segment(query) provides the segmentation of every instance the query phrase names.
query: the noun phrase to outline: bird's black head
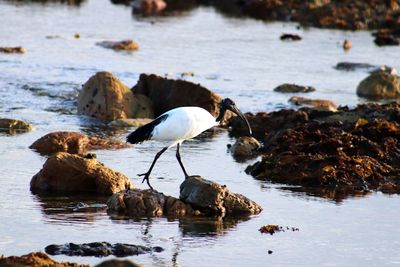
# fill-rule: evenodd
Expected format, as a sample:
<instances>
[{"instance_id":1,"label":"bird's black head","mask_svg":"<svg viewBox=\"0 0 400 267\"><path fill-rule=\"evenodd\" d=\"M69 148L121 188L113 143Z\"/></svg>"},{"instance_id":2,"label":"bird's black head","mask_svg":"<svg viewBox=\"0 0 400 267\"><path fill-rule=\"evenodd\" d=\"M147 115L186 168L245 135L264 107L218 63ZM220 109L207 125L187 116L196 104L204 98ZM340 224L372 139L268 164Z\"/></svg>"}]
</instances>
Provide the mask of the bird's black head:
<instances>
[{"instance_id":1,"label":"bird's black head","mask_svg":"<svg viewBox=\"0 0 400 267\"><path fill-rule=\"evenodd\" d=\"M221 121L223 118L227 109L233 112L241 118L246 124L248 128L250 136L252 133L252 131L250 125L248 121L241 111L237 108L235 103L234 102L234 101L229 98L226 98L222 100L220 104L220 111L219 115L216 119L216 121Z\"/></svg>"}]
</instances>

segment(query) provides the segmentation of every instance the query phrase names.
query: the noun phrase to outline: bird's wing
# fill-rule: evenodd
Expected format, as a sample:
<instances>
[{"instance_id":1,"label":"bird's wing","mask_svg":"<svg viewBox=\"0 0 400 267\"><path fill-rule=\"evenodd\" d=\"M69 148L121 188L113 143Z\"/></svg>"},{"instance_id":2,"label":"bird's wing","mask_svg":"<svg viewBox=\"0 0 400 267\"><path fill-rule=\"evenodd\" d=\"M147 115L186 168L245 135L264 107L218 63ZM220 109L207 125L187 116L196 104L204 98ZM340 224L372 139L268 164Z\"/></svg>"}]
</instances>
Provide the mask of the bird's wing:
<instances>
[{"instance_id":1,"label":"bird's wing","mask_svg":"<svg viewBox=\"0 0 400 267\"><path fill-rule=\"evenodd\" d=\"M150 139L152 135L152 133L155 127L164 121L168 118L168 114L163 114L151 122L145 125L140 127L133 132L128 135L126 140L130 143L134 144L142 142Z\"/></svg>"}]
</instances>

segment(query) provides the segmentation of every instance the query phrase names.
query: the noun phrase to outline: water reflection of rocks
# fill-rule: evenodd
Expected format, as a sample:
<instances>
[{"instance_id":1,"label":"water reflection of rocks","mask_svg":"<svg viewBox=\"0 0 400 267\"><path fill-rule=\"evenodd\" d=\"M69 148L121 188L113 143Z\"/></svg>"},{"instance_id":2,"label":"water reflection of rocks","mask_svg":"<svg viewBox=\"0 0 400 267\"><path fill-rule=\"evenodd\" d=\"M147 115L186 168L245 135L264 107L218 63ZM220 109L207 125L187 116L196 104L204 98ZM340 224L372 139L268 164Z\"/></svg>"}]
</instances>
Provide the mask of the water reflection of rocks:
<instances>
[{"instance_id":1,"label":"water reflection of rocks","mask_svg":"<svg viewBox=\"0 0 400 267\"><path fill-rule=\"evenodd\" d=\"M47 222L64 224L75 223L90 223L94 221L99 217L106 216L106 211L107 207L106 205L107 197L102 196L86 195L66 196L44 195L33 195L33 197L40 206L45 221Z\"/></svg>"}]
</instances>

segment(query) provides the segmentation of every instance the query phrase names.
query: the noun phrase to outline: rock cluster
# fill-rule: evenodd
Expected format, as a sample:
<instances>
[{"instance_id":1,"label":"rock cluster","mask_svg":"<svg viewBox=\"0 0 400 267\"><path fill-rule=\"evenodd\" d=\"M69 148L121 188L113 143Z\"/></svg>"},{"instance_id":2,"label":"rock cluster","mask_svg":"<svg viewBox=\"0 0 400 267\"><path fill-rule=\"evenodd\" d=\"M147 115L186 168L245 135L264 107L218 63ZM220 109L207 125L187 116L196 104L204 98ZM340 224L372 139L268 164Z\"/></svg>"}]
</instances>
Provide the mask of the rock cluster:
<instances>
[{"instance_id":1,"label":"rock cluster","mask_svg":"<svg viewBox=\"0 0 400 267\"><path fill-rule=\"evenodd\" d=\"M385 192L400 193L400 181L399 177L400 165L400 127L398 123L400 119L400 105L396 103L381 105L373 104L361 105L351 111L347 107L339 108L337 113L315 111L308 109L293 111L288 110L269 113L261 113L254 115L246 115L254 129L255 134L264 144L262 151L263 156L261 160L249 166L245 171L258 179L293 185L342 191L348 193L369 190L379 190ZM245 131L237 123L234 117L231 121L233 128L232 134L239 134Z\"/></svg>"},{"instance_id":2,"label":"rock cluster","mask_svg":"<svg viewBox=\"0 0 400 267\"><path fill-rule=\"evenodd\" d=\"M81 256L88 256L105 257L111 255L119 257L123 257L142 254L153 252L160 252L164 250L160 247L147 247L139 245L125 244L121 243L111 244L107 242L95 242L91 243L87 243L79 244L69 243L61 245L50 245L45 248L46 253L53 255Z\"/></svg>"},{"instance_id":3,"label":"rock cluster","mask_svg":"<svg viewBox=\"0 0 400 267\"><path fill-rule=\"evenodd\" d=\"M13 266L22 267L46 267L50 266L55 267L89 267L89 265L82 265L68 262L62 263L55 261L46 254L41 252L34 252L26 255L20 256L12 256L8 257L0 256L0 266L9 267L15 267Z\"/></svg>"},{"instance_id":4,"label":"rock cluster","mask_svg":"<svg viewBox=\"0 0 400 267\"><path fill-rule=\"evenodd\" d=\"M180 185L180 198L178 199L155 191L134 189L119 192L110 197L107 204L109 212L125 215L132 217L155 216L167 216L171 217L192 216L209 216L248 215L257 214L261 212L262 208L254 202L242 195L230 192L226 187L202 178L198 176L190 176Z\"/></svg>"}]
</instances>

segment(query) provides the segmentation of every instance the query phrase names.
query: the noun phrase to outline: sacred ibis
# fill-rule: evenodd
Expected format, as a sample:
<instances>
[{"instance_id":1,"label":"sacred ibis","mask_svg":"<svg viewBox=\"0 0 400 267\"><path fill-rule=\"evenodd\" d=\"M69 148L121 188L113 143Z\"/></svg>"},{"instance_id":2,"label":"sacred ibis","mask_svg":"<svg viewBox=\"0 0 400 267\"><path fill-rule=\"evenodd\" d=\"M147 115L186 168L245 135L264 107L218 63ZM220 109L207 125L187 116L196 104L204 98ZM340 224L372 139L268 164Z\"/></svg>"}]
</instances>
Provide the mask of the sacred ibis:
<instances>
[{"instance_id":1,"label":"sacred ibis","mask_svg":"<svg viewBox=\"0 0 400 267\"><path fill-rule=\"evenodd\" d=\"M186 178L189 176L186 171L182 162L179 151L181 143L185 140L190 139L198 135L204 131L214 126L217 126L223 118L227 109L238 115L246 124L251 135L251 128L248 121L232 100L228 98L221 100L219 116L215 118L206 110L200 107L189 106L187 107L179 107L166 112L147 124L138 128L127 136L127 142L134 144L149 140L169 141L169 145L165 147L155 155L155 157L148 171L138 176L144 176L142 183L146 181L151 190L152 188L149 181L149 177L154 166L159 157L168 149L176 145L176 157L181 167Z\"/></svg>"}]
</instances>

